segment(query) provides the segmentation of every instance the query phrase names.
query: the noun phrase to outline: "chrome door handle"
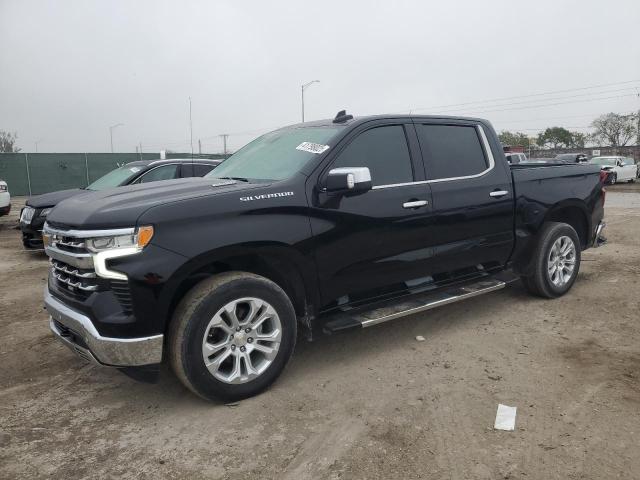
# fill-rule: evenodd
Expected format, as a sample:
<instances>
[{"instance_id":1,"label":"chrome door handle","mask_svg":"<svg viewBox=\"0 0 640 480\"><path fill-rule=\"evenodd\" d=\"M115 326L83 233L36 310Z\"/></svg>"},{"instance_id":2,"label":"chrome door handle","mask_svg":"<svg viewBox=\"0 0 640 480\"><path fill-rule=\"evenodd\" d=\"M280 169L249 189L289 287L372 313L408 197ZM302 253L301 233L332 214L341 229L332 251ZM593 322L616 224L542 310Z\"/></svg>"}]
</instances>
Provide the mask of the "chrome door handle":
<instances>
[{"instance_id":1,"label":"chrome door handle","mask_svg":"<svg viewBox=\"0 0 640 480\"><path fill-rule=\"evenodd\" d=\"M428 201L424 200L417 200L415 201L410 201L403 203L403 208L407 209L420 207L428 205Z\"/></svg>"},{"instance_id":2,"label":"chrome door handle","mask_svg":"<svg viewBox=\"0 0 640 480\"><path fill-rule=\"evenodd\" d=\"M492 197L501 197L507 195L509 192L505 190L496 190L498 191L493 191L488 194Z\"/></svg>"}]
</instances>

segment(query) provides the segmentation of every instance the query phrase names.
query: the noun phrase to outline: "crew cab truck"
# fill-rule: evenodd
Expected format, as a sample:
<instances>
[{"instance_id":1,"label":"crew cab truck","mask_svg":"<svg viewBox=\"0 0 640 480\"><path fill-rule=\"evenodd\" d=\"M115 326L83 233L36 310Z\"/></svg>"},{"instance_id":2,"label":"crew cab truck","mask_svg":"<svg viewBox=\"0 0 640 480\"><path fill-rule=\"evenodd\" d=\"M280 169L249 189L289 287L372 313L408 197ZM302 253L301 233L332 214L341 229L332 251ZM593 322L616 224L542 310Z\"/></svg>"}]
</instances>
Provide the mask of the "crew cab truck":
<instances>
[{"instance_id":1,"label":"crew cab truck","mask_svg":"<svg viewBox=\"0 0 640 480\"><path fill-rule=\"evenodd\" d=\"M76 353L93 362L120 368L154 366L165 360L188 389L207 399L239 399L259 393L277 379L292 354L299 329L308 336L364 327L500 289L519 277L531 293L552 299L566 293L577 278L582 250L600 244L605 196L596 165L508 165L494 130L487 121L473 118L421 116L378 116L355 118L342 111L332 120L311 122L279 129L250 142L205 177L138 185L88 194L63 201L49 213L44 231L45 248L52 262L44 299L53 333Z\"/></svg>"}]
</instances>

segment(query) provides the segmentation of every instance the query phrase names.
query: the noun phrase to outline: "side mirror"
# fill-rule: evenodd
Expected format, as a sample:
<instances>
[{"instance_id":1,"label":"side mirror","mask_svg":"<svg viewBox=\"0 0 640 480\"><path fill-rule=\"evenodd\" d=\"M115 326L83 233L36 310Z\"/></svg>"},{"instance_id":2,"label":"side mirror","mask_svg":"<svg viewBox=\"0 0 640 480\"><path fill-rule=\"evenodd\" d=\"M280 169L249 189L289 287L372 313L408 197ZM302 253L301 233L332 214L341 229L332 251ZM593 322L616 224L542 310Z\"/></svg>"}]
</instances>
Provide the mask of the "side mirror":
<instances>
[{"instance_id":1,"label":"side mirror","mask_svg":"<svg viewBox=\"0 0 640 480\"><path fill-rule=\"evenodd\" d=\"M369 168L365 167L343 167L330 170L326 179L326 192L335 192L348 194L353 193L364 193L372 188L371 174Z\"/></svg>"}]
</instances>

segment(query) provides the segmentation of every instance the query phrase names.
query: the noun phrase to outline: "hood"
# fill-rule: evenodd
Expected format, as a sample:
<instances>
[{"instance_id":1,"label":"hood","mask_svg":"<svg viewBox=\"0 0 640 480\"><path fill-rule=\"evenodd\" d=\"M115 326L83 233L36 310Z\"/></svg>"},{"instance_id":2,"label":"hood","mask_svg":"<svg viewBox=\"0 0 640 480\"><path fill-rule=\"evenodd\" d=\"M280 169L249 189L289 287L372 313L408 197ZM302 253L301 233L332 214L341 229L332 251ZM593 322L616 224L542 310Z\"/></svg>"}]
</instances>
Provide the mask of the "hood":
<instances>
[{"instance_id":1,"label":"hood","mask_svg":"<svg viewBox=\"0 0 640 480\"><path fill-rule=\"evenodd\" d=\"M26 201L26 205L35 208L53 207L63 200L79 194L87 192L87 190L79 189L70 189L66 190L57 191L31 197Z\"/></svg>"},{"instance_id":2,"label":"hood","mask_svg":"<svg viewBox=\"0 0 640 480\"><path fill-rule=\"evenodd\" d=\"M264 185L236 181L194 177L181 179L132 185L102 191L88 192L84 195L73 197L62 202L47 216L47 222L53 226L83 229L102 229L128 227L134 226L142 213L151 208L157 206L205 196L213 196L229 192L234 192L253 189Z\"/></svg>"}]
</instances>

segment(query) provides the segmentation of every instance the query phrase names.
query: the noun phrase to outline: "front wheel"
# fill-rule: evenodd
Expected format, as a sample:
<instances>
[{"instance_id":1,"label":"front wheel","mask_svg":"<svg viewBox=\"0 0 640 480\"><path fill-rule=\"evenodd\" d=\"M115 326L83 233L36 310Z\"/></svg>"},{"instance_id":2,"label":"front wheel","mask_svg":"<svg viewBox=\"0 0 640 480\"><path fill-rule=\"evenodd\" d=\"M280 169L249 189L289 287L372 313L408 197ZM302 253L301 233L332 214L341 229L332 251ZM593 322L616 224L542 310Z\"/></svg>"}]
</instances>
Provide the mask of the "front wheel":
<instances>
[{"instance_id":1,"label":"front wheel","mask_svg":"<svg viewBox=\"0 0 640 480\"><path fill-rule=\"evenodd\" d=\"M615 173L613 173L610 178L610 182L609 180L610 185L615 185L617 182L617 174Z\"/></svg>"},{"instance_id":2,"label":"front wheel","mask_svg":"<svg viewBox=\"0 0 640 480\"><path fill-rule=\"evenodd\" d=\"M548 298L555 298L563 295L570 290L579 272L581 256L581 251L579 238L575 230L568 224L556 222L549 222L544 224L539 233L528 275L523 277L523 282L528 291L536 295Z\"/></svg>"},{"instance_id":3,"label":"front wheel","mask_svg":"<svg viewBox=\"0 0 640 480\"><path fill-rule=\"evenodd\" d=\"M182 300L176 310L169 328L169 355L172 368L183 383L195 393L208 400L217 399L229 401L245 398L261 392L274 382L286 365L294 349L296 337L296 319L293 307L285 292L276 284L263 277L245 272L228 272L208 278L194 287Z\"/></svg>"}]
</instances>

